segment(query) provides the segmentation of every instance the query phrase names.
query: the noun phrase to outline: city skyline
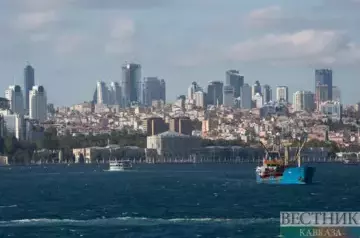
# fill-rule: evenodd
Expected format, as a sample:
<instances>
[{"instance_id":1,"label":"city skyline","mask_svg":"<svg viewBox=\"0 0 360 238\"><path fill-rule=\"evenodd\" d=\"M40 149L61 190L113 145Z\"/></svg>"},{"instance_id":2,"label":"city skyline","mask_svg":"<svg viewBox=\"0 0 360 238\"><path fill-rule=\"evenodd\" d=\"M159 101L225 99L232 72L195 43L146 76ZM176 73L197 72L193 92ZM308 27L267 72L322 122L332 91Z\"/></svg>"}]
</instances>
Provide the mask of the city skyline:
<instances>
[{"instance_id":1,"label":"city skyline","mask_svg":"<svg viewBox=\"0 0 360 238\"><path fill-rule=\"evenodd\" d=\"M351 11L360 8L360 4L350 0L345 0L340 3L331 0L315 1L300 4L295 2L269 1L258 3L247 1L241 3L231 0L225 4L211 0L207 1L199 0L184 4L176 0L171 2L155 1L153 5L139 1L135 4L125 0L121 1L83 5L81 0L77 3L63 1L23 0L21 6L14 1L0 2L2 23L0 27L4 35L0 42L0 90L5 91L11 84L23 85L23 69L27 60L36 69L35 84L42 84L47 90L48 100L56 105L70 105L91 99L96 81L121 82L121 65L128 60L142 66L142 76L164 78L167 83L167 97L169 102L174 101L178 95L185 94L188 86L194 81L205 87L209 81L225 81L224 72L231 69L238 70L245 78L245 82L251 85L256 81L260 81L262 85L269 84L273 89L280 85L288 85L290 95L299 90L314 90L314 69L329 68L333 70L333 82L343 92L343 103L348 104L358 102L356 90L359 83L356 79L360 73L357 68L360 57L359 43L360 38L355 29L356 11ZM90 18L98 18L97 24L91 24ZM340 19L327 16L338 15ZM233 29L235 21L238 31ZM103 35L99 39L93 35ZM185 12L188 17L183 19ZM259 47L253 48L256 43Z\"/></svg>"}]
</instances>

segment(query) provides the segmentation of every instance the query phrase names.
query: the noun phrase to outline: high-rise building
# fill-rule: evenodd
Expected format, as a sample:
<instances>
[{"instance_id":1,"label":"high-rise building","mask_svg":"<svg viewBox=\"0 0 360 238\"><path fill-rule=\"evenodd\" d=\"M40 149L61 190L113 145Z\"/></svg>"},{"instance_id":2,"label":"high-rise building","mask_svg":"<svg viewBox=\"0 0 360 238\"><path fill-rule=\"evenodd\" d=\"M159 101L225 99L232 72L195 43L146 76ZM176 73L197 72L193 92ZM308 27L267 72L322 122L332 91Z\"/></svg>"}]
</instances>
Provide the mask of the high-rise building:
<instances>
[{"instance_id":1,"label":"high-rise building","mask_svg":"<svg viewBox=\"0 0 360 238\"><path fill-rule=\"evenodd\" d=\"M262 87L262 91L263 101L264 103L268 103L268 102L272 101L272 90L270 86L268 85L263 85Z\"/></svg>"},{"instance_id":2,"label":"high-rise building","mask_svg":"<svg viewBox=\"0 0 360 238\"><path fill-rule=\"evenodd\" d=\"M241 91L241 108L244 109L252 109L252 87L248 84L244 84Z\"/></svg>"},{"instance_id":3,"label":"high-rise building","mask_svg":"<svg viewBox=\"0 0 360 238\"><path fill-rule=\"evenodd\" d=\"M118 82L111 82L109 90L109 104L113 105L117 105L121 106L122 100L122 95L121 88Z\"/></svg>"},{"instance_id":4,"label":"high-rise building","mask_svg":"<svg viewBox=\"0 0 360 238\"><path fill-rule=\"evenodd\" d=\"M97 104L102 104L104 105L109 104L109 90L104 81L98 81L97 84Z\"/></svg>"},{"instance_id":5,"label":"high-rise building","mask_svg":"<svg viewBox=\"0 0 360 238\"><path fill-rule=\"evenodd\" d=\"M194 98L194 94L202 88L195 82L191 82L193 83L189 86L188 90L187 97L189 100L193 100Z\"/></svg>"},{"instance_id":6,"label":"high-rise building","mask_svg":"<svg viewBox=\"0 0 360 238\"><path fill-rule=\"evenodd\" d=\"M164 103L165 105L166 101L166 83L164 79L161 79L160 82L160 101L161 99Z\"/></svg>"},{"instance_id":7,"label":"high-rise building","mask_svg":"<svg viewBox=\"0 0 360 238\"><path fill-rule=\"evenodd\" d=\"M332 70L328 69L318 69L316 70L315 71L315 90L316 92L316 88L320 86L327 86L328 96L328 100L330 100L331 101L333 96L332 95L333 82L332 77ZM316 101L320 102L320 99L317 97L316 100Z\"/></svg>"},{"instance_id":8,"label":"high-rise building","mask_svg":"<svg viewBox=\"0 0 360 238\"><path fill-rule=\"evenodd\" d=\"M196 91L194 95L195 105L200 108L205 108L206 106L206 93L202 91Z\"/></svg>"},{"instance_id":9,"label":"high-rise building","mask_svg":"<svg viewBox=\"0 0 360 238\"><path fill-rule=\"evenodd\" d=\"M261 108L263 107L264 101L263 97L260 93L256 93L253 97L252 99L254 102L256 108Z\"/></svg>"},{"instance_id":10,"label":"high-rise building","mask_svg":"<svg viewBox=\"0 0 360 238\"><path fill-rule=\"evenodd\" d=\"M11 85L5 92L5 97L8 101L9 99L10 110L11 110L15 113L23 115L24 113L24 100L22 91L20 86L18 85Z\"/></svg>"},{"instance_id":11,"label":"high-rise building","mask_svg":"<svg viewBox=\"0 0 360 238\"><path fill-rule=\"evenodd\" d=\"M152 105L152 101L157 100L161 100L165 102L165 81L160 79L156 77L147 77L143 79L142 88L142 99L141 101L144 106L148 106L148 107Z\"/></svg>"},{"instance_id":12,"label":"high-rise building","mask_svg":"<svg viewBox=\"0 0 360 238\"><path fill-rule=\"evenodd\" d=\"M278 86L276 90L276 101L280 102L281 101L289 102L289 91L287 86Z\"/></svg>"},{"instance_id":13,"label":"high-rise building","mask_svg":"<svg viewBox=\"0 0 360 238\"><path fill-rule=\"evenodd\" d=\"M151 136L159 134L164 132L168 130L169 128L168 126L162 118L158 117L151 117L143 120L143 124L144 132L148 135L146 136Z\"/></svg>"},{"instance_id":14,"label":"high-rise building","mask_svg":"<svg viewBox=\"0 0 360 238\"><path fill-rule=\"evenodd\" d=\"M306 111L311 112L313 111L315 107L314 100L314 93L313 93L309 91L298 91L294 93L293 98L293 107L294 111Z\"/></svg>"},{"instance_id":15,"label":"high-rise building","mask_svg":"<svg viewBox=\"0 0 360 238\"><path fill-rule=\"evenodd\" d=\"M225 85L223 88L223 105L226 107L233 107L234 105L234 100L235 90L233 86L229 85Z\"/></svg>"},{"instance_id":16,"label":"high-rise building","mask_svg":"<svg viewBox=\"0 0 360 238\"><path fill-rule=\"evenodd\" d=\"M240 74L238 70L230 70L226 71L226 79L225 83L226 85L230 85L233 87L234 91L234 97L236 98L240 97L241 89L241 88L244 84L244 76L240 75Z\"/></svg>"},{"instance_id":17,"label":"high-rise building","mask_svg":"<svg viewBox=\"0 0 360 238\"><path fill-rule=\"evenodd\" d=\"M29 65L27 65L24 70L24 89L23 87L24 92L23 97L24 95L24 105L26 113L30 112L29 111L29 94L35 84L35 71L33 67Z\"/></svg>"},{"instance_id":18,"label":"high-rise building","mask_svg":"<svg viewBox=\"0 0 360 238\"><path fill-rule=\"evenodd\" d=\"M207 103L207 104L212 105L222 105L223 103L223 82L219 81L211 81L208 86L207 93L207 98L208 96Z\"/></svg>"},{"instance_id":19,"label":"high-rise building","mask_svg":"<svg viewBox=\"0 0 360 238\"><path fill-rule=\"evenodd\" d=\"M121 85L123 101L123 105L125 106L129 106L133 103L139 103L141 100L141 65L132 63L128 63L122 66L122 80Z\"/></svg>"},{"instance_id":20,"label":"high-rise building","mask_svg":"<svg viewBox=\"0 0 360 238\"><path fill-rule=\"evenodd\" d=\"M262 94L261 89L261 85L259 81L256 81L253 86L252 89L252 97L254 97L257 93Z\"/></svg>"},{"instance_id":21,"label":"high-rise building","mask_svg":"<svg viewBox=\"0 0 360 238\"><path fill-rule=\"evenodd\" d=\"M29 110L30 118L33 119L40 121L38 122L43 122L47 120L47 99L46 92L43 86L37 85L32 87L34 88L30 91L29 96Z\"/></svg>"}]
</instances>

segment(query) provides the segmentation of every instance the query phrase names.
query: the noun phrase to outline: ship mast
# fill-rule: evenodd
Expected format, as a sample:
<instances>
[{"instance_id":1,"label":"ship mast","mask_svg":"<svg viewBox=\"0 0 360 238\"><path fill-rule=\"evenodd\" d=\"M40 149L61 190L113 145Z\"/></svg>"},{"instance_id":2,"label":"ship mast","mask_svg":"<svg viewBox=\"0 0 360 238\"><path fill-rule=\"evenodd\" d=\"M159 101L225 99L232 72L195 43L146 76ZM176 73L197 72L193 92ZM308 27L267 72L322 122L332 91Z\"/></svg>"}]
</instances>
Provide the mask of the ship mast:
<instances>
[{"instance_id":1,"label":"ship mast","mask_svg":"<svg viewBox=\"0 0 360 238\"><path fill-rule=\"evenodd\" d=\"M298 164L298 167L301 167L301 150L302 150L304 146L307 141L307 134L304 132L302 136L301 138L300 136L299 142L301 143L298 149L296 156Z\"/></svg>"}]
</instances>

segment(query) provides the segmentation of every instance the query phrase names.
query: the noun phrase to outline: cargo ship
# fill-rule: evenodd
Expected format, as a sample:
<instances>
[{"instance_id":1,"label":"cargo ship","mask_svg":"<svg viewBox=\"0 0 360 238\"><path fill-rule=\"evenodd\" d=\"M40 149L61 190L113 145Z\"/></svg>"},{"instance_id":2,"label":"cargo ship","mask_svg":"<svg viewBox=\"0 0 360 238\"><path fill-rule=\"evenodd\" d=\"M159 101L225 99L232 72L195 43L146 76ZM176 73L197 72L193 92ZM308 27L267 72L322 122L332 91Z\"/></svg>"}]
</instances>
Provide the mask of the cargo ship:
<instances>
[{"instance_id":1,"label":"cargo ship","mask_svg":"<svg viewBox=\"0 0 360 238\"><path fill-rule=\"evenodd\" d=\"M289 146L285 146L285 153L284 157L281 157L280 151L270 151L261 143L265 150L265 155L261 166L256 167L256 182L262 184L311 184L315 172L315 168L313 167L301 165L301 158L300 153L306 141L305 139L300 146L299 145L295 158L297 159L294 161L289 161Z\"/></svg>"}]
</instances>

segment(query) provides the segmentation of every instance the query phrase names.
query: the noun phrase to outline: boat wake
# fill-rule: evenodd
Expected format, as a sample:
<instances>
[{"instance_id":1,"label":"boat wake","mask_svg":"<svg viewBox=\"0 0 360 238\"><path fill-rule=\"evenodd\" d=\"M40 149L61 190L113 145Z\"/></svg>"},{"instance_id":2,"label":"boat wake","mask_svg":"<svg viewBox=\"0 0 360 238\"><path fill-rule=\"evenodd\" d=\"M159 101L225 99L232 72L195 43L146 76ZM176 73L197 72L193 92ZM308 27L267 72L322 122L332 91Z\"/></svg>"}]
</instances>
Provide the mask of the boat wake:
<instances>
[{"instance_id":1,"label":"boat wake","mask_svg":"<svg viewBox=\"0 0 360 238\"><path fill-rule=\"evenodd\" d=\"M233 219L211 218L178 218L168 219L156 218L134 217L118 217L116 218L104 218L85 220L61 219L49 219L45 218L35 219L27 219L4 221L0 221L0 227L32 227L55 226L73 226L78 227L101 226L146 226L169 225L192 225L196 224L203 225L210 225L214 224L223 225L243 225L243 226L255 224L278 223L279 220L276 218L247 218Z\"/></svg>"}]
</instances>

